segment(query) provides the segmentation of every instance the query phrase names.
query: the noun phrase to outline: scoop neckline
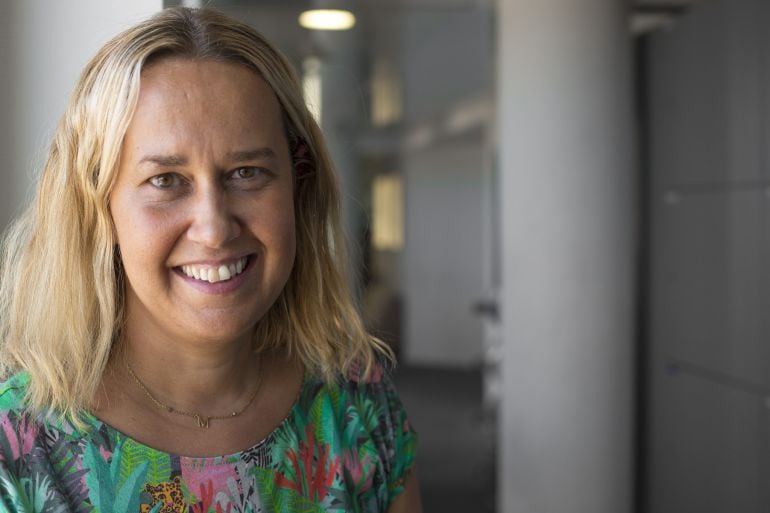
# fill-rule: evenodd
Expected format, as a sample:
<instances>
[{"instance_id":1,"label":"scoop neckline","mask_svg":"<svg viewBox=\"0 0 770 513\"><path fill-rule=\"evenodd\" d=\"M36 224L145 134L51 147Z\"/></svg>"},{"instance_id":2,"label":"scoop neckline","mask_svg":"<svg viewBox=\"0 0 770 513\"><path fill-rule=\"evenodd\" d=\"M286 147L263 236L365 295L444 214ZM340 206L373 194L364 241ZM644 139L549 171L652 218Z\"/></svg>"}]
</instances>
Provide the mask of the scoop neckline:
<instances>
[{"instance_id":1,"label":"scoop neckline","mask_svg":"<svg viewBox=\"0 0 770 513\"><path fill-rule=\"evenodd\" d=\"M305 370L299 389L290 409L286 415L277 426L258 442L248 447L230 454L210 456L192 456L173 453L161 450L146 444L130 436L94 415L90 410L85 412L87 423L91 429L84 434L90 438L93 431L97 431L103 427L117 435L124 442L128 440L146 450L161 454L184 461L192 460L212 464L218 464L235 459L239 459L242 455L259 449L265 445L281 431L289 421L297 412L301 396L306 387L311 384L311 377L309 372Z\"/></svg>"}]
</instances>

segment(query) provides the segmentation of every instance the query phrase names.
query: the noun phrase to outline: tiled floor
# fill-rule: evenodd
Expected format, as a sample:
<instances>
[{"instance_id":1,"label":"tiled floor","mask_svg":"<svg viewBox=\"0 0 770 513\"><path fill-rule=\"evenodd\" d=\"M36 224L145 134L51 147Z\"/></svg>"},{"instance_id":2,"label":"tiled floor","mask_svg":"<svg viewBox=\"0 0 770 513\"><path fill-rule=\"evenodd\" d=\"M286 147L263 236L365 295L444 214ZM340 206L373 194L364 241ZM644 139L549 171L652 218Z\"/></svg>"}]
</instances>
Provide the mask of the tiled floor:
<instances>
[{"instance_id":1,"label":"tiled floor","mask_svg":"<svg viewBox=\"0 0 770 513\"><path fill-rule=\"evenodd\" d=\"M492 513L495 509L495 440L494 420L488 416L484 416L480 407L481 395L481 371L450 370L426 368L400 367L396 372L395 381L412 423L420 437L417 460L417 465L421 486L424 513L452 513L457 512Z\"/></svg>"}]
</instances>

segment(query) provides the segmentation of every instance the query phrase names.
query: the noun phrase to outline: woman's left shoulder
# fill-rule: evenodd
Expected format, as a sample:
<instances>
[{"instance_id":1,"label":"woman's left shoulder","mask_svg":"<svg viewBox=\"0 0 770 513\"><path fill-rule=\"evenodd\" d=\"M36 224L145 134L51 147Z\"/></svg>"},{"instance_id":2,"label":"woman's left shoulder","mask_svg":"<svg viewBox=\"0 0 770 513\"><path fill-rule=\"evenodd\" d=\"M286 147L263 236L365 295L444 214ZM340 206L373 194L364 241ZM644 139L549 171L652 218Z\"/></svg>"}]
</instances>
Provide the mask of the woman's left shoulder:
<instances>
[{"instance_id":1,"label":"woman's left shoulder","mask_svg":"<svg viewBox=\"0 0 770 513\"><path fill-rule=\"evenodd\" d=\"M362 507L361 511L386 511L393 499L404 491L406 479L415 463L417 436L408 419L406 411L394 386L390 366L375 361L371 366L353 364L345 374L330 382L310 374L306 375L298 403L292 436L297 438L296 446L302 448L320 444L317 453L328 462L329 476L336 474L347 489ZM291 455L279 461L293 461Z\"/></svg>"},{"instance_id":2,"label":"woman's left shoulder","mask_svg":"<svg viewBox=\"0 0 770 513\"><path fill-rule=\"evenodd\" d=\"M374 362L368 367L363 365L353 364L346 373L332 382L326 382L319 378L306 378L300 400L311 421L328 426L345 426L346 438L359 439L365 436L373 437L380 442L386 442L390 445L403 438L413 439L417 436L408 419L406 411L394 384L391 368L381 362ZM334 418L335 422L330 424L324 420Z\"/></svg>"},{"instance_id":3,"label":"woman's left shoulder","mask_svg":"<svg viewBox=\"0 0 770 513\"><path fill-rule=\"evenodd\" d=\"M345 403L339 405L348 409L348 413L353 409L359 409L374 406L380 416L402 416L406 421L406 413L394 383L392 367L379 361L374 361L368 366L356 363L352 364L344 374L339 375L335 382L324 387L336 402Z\"/></svg>"}]
</instances>

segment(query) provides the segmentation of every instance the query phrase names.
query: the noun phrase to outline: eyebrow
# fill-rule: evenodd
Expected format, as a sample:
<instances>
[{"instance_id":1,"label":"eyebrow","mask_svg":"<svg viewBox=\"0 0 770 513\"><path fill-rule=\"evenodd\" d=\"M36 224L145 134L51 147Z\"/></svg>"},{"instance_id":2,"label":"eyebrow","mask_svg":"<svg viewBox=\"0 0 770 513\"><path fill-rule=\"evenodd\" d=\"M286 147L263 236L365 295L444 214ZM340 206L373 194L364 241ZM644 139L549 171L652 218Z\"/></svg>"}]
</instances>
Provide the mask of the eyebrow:
<instances>
[{"instance_id":1,"label":"eyebrow","mask_svg":"<svg viewBox=\"0 0 770 513\"><path fill-rule=\"evenodd\" d=\"M229 161L241 162L243 161L256 160L264 158L272 158L276 156L275 152L272 148L266 147L228 152L227 157ZM139 162L141 164L149 162L164 167L174 167L187 165L188 159L179 155L149 155L142 158Z\"/></svg>"},{"instance_id":2,"label":"eyebrow","mask_svg":"<svg viewBox=\"0 0 770 513\"><path fill-rule=\"evenodd\" d=\"M165 167L172 167L185 165L187 163L187 159L183 157L175 155L149 155L142 158L139 162L140 165L147 162L156 164L157 165Z\"/></svg>"},{"instance_id":3,"label":"eyebrow","mask_svg":"<svg viewBox=\"0 0 770 513\"><path fill-rule=\"evenodd\" d=\"M229 161L242 161L257 160L263 158L272 158L276 156L275 152L272 148L266 147L230 152L227 154Z\"/></svg>"}]
</instances>

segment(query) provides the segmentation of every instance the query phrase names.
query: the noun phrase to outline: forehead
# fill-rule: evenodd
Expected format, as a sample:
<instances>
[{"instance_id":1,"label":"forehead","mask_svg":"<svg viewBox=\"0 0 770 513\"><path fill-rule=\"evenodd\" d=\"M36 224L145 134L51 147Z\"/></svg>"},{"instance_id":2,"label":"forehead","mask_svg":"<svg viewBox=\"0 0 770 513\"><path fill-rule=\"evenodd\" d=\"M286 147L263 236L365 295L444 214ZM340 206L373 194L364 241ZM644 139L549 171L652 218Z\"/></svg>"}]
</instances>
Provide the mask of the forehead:
<instances>
[{"instance_id":1,"label":"forehead","mask_svg":"<svg viewBox=\"0 0 770 513\"><path fill-rule=\"evenodd\" d=\"M240 100L242 104L257 103L263 107L278 106L276 97L269 85L252 69L237 63L203 59L177 58L164 58L145 67L141 72L140 104L163 100L177 99L182 101L203 100L210 102L221 102L221 100Z\"/></svg>"},{"instance_id":2,"label":"forehead","mask_svg":"<svg viewBox=\"0 0 770 513\"><path fill-rule=\"evenodd\" d=\"M267 82L251 69L243 65L226 62L177 58L165 58L151 64L142 71L138 102L124 141L130 146L137 141L162 143L170 140L188 137L205 137L209 140L258 137L262 139L271 135L283 135L283 119L277 98Z\"/></svg>"}]
</instances>

